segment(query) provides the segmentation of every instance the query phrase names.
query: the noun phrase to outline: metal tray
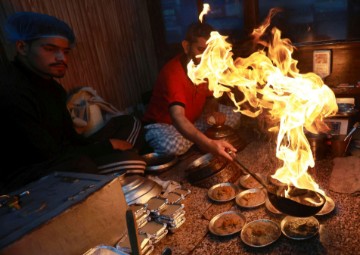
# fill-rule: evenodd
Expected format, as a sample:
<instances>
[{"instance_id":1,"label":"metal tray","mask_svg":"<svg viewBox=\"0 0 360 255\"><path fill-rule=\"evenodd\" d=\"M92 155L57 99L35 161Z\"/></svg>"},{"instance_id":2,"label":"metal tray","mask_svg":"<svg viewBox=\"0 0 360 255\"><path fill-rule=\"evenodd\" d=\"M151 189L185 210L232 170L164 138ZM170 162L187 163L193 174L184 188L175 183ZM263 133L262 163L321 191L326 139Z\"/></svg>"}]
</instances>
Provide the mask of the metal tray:
<instances>
[{"instance_id":1,"label":"metal tray","mask_svg":"<svg viewBox=\"0 0 360 255\"><path fill-rule=\"evenodd\" d=\"M167 228L167 225L163 223L159 223L154 221L149 221L146 225L141 228L138 229L139 233L142 234L147 234L151 239L161 237L164 235L164 231L165 233L166 231L165 236L167 232L166 226Z\"/></svg>"},{"instance_id":2,"label":"metal tray","mask_svg":"<svg viewBox=\"0 0 360 255\"><path fill-rule=\"evenodd\" d=\"M303 240L308 239L314 236L319 232L319 228L320 226L318 221L315 217L311 216L312 217L306 217L302 218L298 217L286 216L281 222L281 230L283 234L287 237L291 239L298 240Z\"/></svg>"},{"instance_id":3,"label":"metal tray","mask_svg":"<svg viewBox=\"0 0 360 255\"><path fill-rule=\"evenodd\" d=\"M255 188L253 189L249 189L241 192L236 196L235 200L237 205L241 206L239 207L252 208L257 207L265 203L265 201L267 197L266 191L263 189L259 189Z\"/></svg>"},{"instance_id":4,"label":"metal tray","mask_svg":"<svg viewBox=\"0 0 360 255\"><path fill-rule=\"evenodd\" d=\"M168 200L165 198L157 197L153 197L149 199L147 203L148 205L148 211L149 209L151 213L159 214L159 213L167 204Z\"/></svg>"},{"instance_id":5,"label":"metal tray","mask_svg":"<svg viewBox=\"0 0 360 255\"><path fill-rule=\"evenodd\" d=\"M222 236L226 236L234 234L240 232L246 222L246 219L244 215L238 212L234 211L228 211L221 213L213 217L209 223L209 231L215 235ZM225 226L229 226L229 228L230 229L223 229L227 227ZM234 225L234 220L236 220L236 222ZM235 224L235 228L230 226L234 226Z\"/></svg>"},{"instance_id":6,"label":"metal tray","mask_svg":"<svg viewBox=\"0 0 360 255\"><path fill-rule=\"evenodd\" d=\"M175 218L184 211L184 205L182 204L168 204L170 205L166 205L162 211L161 209L160 216L160 217L168 219L173 219Z\"/></svg>"},{"instance_id":7,"label":"metal tray","mask_svg":"<svg viewBox=\"0 0 360 255\"><path fill-rule=\"evenodd\" d=\"M181 202L185 197L182 195L174 192L170 192L165 195L160 196L167 199L168 199L168 204L176 204Z\"/></svg>"},{"instance_id":8,"label":"metal tray","mask_svg":"<svg viewBox=\"0 0 360 255\"><path fill-rule=\"evenodd\" d=\"M239 190L238 186L237 186L232 183L227 182L225 183L220 183L213 186L208 190L208 195L211 200L218 202L226 202L231 200L234 199L237 194L238 194ZM222 198L218 197L218 196L220 189L224 191L225 192L229 192L231 193L227 194Z\"/></svg>"},{"instance_id":9,"label":"metal tray","mask_svg":"<svg viewBox=\"0 0 360 255\"><path fill-rule=\"evenodd\" d=\"M281 235L281 230L279 224L273 221L266 219L260 219L248 223L244 226L241 232L241 238L244 243L250 246L255 247L262 247L267 246L275 242Z\"/></svg>"},{"instance_id":10,"label":"metal tray","mask_svg":"<svg viewBox=\"0 0 360 255\"><path fill-rule=\"evenodd\" d=\"M176 189L171 192L173 192L177 194L182 195L184 198L191 193L191 190L182 188L178 188L180 189Z\"/></svg>"},{"instance_id":11,"label":"metal tray","mask_svg":"<svg viewBox=\"0 0 360 255\"><path fill-rule=\"evenodd\" d=\"M128 253L121 251L111 246L104 245L100 245L90 249L83 254L84 255L128 255Z\"/></svg>"}]
</instances>

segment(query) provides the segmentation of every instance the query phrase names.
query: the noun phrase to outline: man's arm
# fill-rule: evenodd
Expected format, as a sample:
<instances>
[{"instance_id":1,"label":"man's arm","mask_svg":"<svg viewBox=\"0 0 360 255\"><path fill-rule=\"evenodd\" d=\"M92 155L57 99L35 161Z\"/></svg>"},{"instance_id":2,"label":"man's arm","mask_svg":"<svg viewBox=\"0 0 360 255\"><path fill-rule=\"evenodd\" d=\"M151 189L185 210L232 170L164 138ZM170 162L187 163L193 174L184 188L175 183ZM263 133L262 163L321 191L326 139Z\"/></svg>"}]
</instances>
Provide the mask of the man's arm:
<instances>
[{"instance_id":1,"label":"man's arm","mask_svg":"<svg viewBox=\"0 0 360 255\"><path fill-rule=\"evenodd\" d=\"M169 110L172 120L173 124L180 133L187 139L198 145L201 150L207 151L211 153L220 155L230 160L232 160L231 156L225 150L230 150L235 152L236 150L231 144L223 140L213 140L209 138L200 131L186 118L185 114L185 110L182 106L176 105L172 105Z\"/></svg>"}]
</instances>

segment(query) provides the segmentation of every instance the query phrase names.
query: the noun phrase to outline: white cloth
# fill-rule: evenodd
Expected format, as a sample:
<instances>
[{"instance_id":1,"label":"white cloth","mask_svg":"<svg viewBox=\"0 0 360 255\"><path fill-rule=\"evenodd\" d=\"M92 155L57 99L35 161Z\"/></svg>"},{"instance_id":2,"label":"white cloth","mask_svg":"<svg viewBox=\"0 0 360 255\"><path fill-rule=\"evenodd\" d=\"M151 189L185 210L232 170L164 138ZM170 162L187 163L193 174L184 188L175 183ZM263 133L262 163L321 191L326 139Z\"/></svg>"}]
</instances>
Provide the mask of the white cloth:
<instances>
[{"instance_id":1,"label":"white cloth","mask_svg":"<svg viewBox=\"0 0 360 255\"><path fill-rule=\"evenodd\" d=\"M162 191L164 194L164 195L168 194L168 193L181 188L181 185L178 183L172 180L165 181L161 179L157 176L152 176L150 175L146 177L162 186Z\"/></svg>"},{"instance_id":2,"label":"white cloth","mask_svg":"<svg viewBox=\"0 0 360 255\"><path fill-rule=\"evenodd\" d=\"M67 102L67 107L71 115L75 127L84 128L82 131L82 135L89 136L102 128L111 118L115 116L124 115L124 112L120 111L100 97L94 89L90 87L82 87L75 93L70 96Z\"/></svg>"}]
</instances>

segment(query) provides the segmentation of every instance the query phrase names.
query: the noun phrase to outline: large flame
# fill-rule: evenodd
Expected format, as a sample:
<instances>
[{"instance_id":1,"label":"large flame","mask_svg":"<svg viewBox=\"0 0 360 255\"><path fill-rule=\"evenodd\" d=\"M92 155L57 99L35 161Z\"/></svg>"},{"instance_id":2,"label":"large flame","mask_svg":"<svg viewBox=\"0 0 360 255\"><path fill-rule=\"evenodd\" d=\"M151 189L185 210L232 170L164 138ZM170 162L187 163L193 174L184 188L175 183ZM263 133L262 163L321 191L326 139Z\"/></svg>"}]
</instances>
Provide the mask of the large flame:
<instances>
[{"instance_id":1,"label":"large flame","mask_svg":"<svg viewBox=\"0 0 360 255\"><path fill-rule=\"evenodd\" d=\"M246 58L233 58L232 45L226 42L226 38L215 31L211 33L211 37L207 42L207 48L201 56L201 62L197 66L191 61L188 65L188 75L195 84L199 84L208 81L209 87L215 97L220 97L226 92L231 99L239 112L251 117L255 117L264 112L268 112L276 124L270 130L278 132L276 150L276 157L283 161L283 165L272 177L283 183L301 188L313 190L325 194L307 172L309 167L314 167L315 163L310 146L304 132L306 130L312 133L325 132L328 128L322 119L336 114L337 110L336 98L332 90L324 84L322 79L314 73L300 74L297 66L297 60L291 58L294 48L291 44L290 39L281 39L281 31L276 28L271 29L272 40L268 42L259 39L270 25L270 21L276 10L272 10L263 24L258 28L254 30L252 34L258 44L263 46L262 50L255 52ZM245 95L243 100L237 101L231 88L237 89ZM246 102L251 105L252 109L247 109L241 106Z\"/></svg>"}]
</instances>

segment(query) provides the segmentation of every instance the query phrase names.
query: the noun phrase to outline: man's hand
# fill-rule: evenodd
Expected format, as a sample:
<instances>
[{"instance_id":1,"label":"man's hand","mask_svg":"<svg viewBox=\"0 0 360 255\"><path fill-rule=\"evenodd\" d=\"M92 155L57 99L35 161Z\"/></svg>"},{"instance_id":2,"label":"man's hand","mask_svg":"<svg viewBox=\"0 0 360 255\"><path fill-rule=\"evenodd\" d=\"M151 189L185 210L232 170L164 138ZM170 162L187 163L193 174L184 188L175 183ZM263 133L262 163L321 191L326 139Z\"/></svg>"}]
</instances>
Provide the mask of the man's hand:
<instances>
[{"instance_id":1,"label":"man's hand","mask_svg":"<svg viewBox=\"0 0 360 255\"><path fill-rule=\"evenodd\" d=\"M110 141L112 145L113 149L118 150L122 150L120 151L132 149L133 148L132 144L128 143L127 141L116 139L110 139Z\"/></svg>"},{"instance_id":2,"label":"man's hand","mask_svg":"<svg viewBox=\"0 0 360 255\"><path fill-rule=\"evenodd\" d=\"M224 140L210 140L210 142L208 146L207 145L207 150L211 153L215 155L219 155L231 161L233 161L233 159L229 153L227 152L231 151L235 153L237 151L236 148L226 141Z\"/></svg>"},{"instance_id":3,"label":"man's hand","mask_svg":"<svg viewBox=\"0 0 360 255\"><path fill-rule=\"evenodd\" d=\"M228 142L224 140L213 140L209 138L194 126L185 116L185 112L183 107L177 105L170 107L170 113L174 125L177 129L183 136L197 145L201 150L209 152L214 154L219 155L231 161L234 159L229 155L227 151L231 151L236 152L236 148L234 147Z\"/></svg>"}]
</instances>

